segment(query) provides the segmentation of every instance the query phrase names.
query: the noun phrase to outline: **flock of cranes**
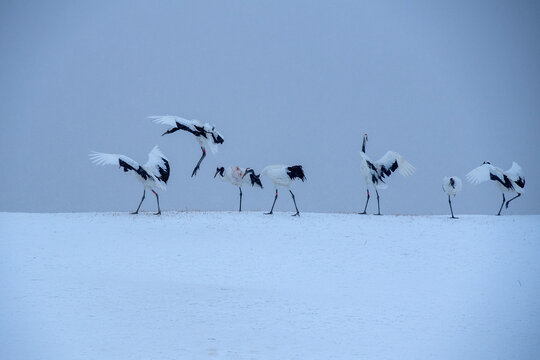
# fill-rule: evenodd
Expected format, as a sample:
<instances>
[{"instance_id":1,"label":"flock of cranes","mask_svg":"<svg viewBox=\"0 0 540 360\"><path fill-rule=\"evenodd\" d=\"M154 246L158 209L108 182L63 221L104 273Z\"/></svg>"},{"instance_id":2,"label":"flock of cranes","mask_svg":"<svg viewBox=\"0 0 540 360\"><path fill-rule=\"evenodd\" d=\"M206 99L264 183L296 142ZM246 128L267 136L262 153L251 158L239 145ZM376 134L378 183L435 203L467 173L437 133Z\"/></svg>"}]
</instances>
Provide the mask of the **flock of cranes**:
<instances>
[{"instance_id":1,"label":"flock of cranes","mask_svg":"<svg viewBox=\"0 0 540 360\"><path fill-rule=\"evenodd\" d=\"M158 211L155 215L160 215L159 195L155 190L165 190L170 174L170 168L169 161L156 145L148 155L148 161L143 165L124 155L93 152L89 154L91 161L98 165L117 165L125 172L129 172L142 183L144 188L142 197L136 211L131 214L137 214L145 198L146 190L150 189L156 196ZM306 177L302 165L271 165L266 167L257 175L254 169L235 166L218 167L214 176L239 188L239 211L242 211L242 186L246 184L263 188L260 176L268 177L273 183L275 188L275 197L270 211L264 214L271 215L278 197L278 187L286 188L290 192L296 211L293 216L300 216L295 197L290 187L294 180L306 181ZM396 152L389 151L377 161L372 161L366 153L367 134L364 134L360 158L360 168L366 184L367 195L364 211L358 214L367 214L366 210L370 199L370 186L375 190L377 201L377 215L381 215L378 190L387 188L386 178L396 171L404 176L411 176L416 169L406 159ZM503 200L497 215L500 215L504 204L508 208L510 202L519 197L524 192L525 180L522 169L517 163L513 162L512 166L507 172L485 161L482 165L469 172L466 176L471 183L478 184L487 181L494 181L502 192ZM195 136L202 150L202 154L191 174L192 177L196 175L208 149L214 154L218 151L218 145L224 142L223 136L217 131L213 125L195 120L189 120L176 116L167 115L165 116L149 116L157 124L165 125L169 128L161 136L181 130L188 132ZM458 176L443 177L442 189L447 193L452 219L457 219L453 211L451 197L456 195L462 189L462 181ZM507 192L518 194L507 201L504 197Z\"/></svg>"},{"instance_id":2,"label":"flock of cranes","mask_svg":"<svg viewBox=\"0 0 540 360\"><path fill-rule=\"evenodd\" d=\"M506 171L492 165L488 162L484 162L482 165L469 172L466 176L471 183L476 185L488 181L494 181L498 186L502 193L503 199L502 203L497 214L499 216L503 207L506 202L506 208L508 208L510 202L515 199L521 196L524 191L525 179L522 169L516 162L513 162L511 168ZM448 199L451 212L451 218L456 219L453 212L451 200L451 196L455 196L462 188L462 182L460 178L455 176L451 177L444 177L442 186L444 191L448 194ZM516 194L516 196L507 201L504 194L508 192Z\"/></svg>"}]
</instances>

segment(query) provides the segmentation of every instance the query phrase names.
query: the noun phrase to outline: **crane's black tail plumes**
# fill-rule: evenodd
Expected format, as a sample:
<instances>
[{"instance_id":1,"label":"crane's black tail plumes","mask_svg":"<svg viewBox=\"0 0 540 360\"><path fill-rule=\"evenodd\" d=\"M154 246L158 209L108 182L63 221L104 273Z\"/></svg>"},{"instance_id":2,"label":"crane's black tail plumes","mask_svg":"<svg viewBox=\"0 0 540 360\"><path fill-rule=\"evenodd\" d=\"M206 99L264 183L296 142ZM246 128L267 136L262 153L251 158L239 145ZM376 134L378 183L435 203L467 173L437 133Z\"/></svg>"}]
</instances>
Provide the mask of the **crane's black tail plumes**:
<instances>
[{"instance_id":1,"label":"crane's black tail plumes","mask_svg":"<svg viewBox=\"0 0 540 360\"><path fill-rule=\"evenodd\" d=\"M158 165L159 176L157 178L164 182L166 184L169 178L170 174L170 166L168 160L162 157L162 159L161 157L163 163L160 165Z\"/></svg>"},{"instance_id":2,"label":"crane's black tail plumes","mask_svg":"<svg viewBox=\"0 0 540 360\"><path fill-rule=\"evenodd\" d=\"M301 165L296 165L287 168L287 173L290 178L294 180L296 178L297 178L303 181L307 179L306 178L303 169Z\"/></svg>"},{"instance_id":3,"label":"crane's black tail plumes","mask_svg":"<svg viewBox=\"0 0 540 360\"><path fill-rule=\"evenodd\" d=\"M259 175L255 175L253 171L252 173L249 174L250 176L251 185L253 186L258 185L262 190L263 186L260 180L260 173Z\"/></svg>"}]
</instances>

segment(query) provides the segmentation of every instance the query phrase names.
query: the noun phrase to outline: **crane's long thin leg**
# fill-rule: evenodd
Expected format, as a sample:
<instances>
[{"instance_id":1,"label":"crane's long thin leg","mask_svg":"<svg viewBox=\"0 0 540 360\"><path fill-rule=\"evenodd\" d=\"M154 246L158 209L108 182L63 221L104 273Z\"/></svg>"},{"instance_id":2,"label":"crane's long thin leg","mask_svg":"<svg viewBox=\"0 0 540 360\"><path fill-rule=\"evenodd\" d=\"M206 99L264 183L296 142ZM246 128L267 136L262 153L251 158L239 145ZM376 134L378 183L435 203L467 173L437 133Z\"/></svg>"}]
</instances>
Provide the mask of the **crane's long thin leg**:
<instances>
[{"instance_id":1,"label":"crane's long thin leg","mask_svg":"<svg viewBox=\"0 0 540 360\"><path fill-rule=\"evenodd\" d=\"M270 215L268 214L273 214L273 209L276 201L278 197L278 191L276 188L275 198L271 209L270 212L264 214Z\"/></svg>"},{"instance_id":2,"label":"crane's long thin leg","mask_svg":"<svg viewBox=\"0 0 540 360\"><path fill-rule=\"evenodd\" d=\"M505 196L503 192L503 200L501 206L497 215L498 216L500 216L500 214L504 204L505 204Z\"/></svg>"},{"instance_id":3,"label":"crane's long thin leg","mask_svg":"<svg viewBox=\"0 0 540 360\"><path fill-rule=\"evenodd\" d=\"M298 209L297 206L295 199L295 196L291 190L289 190L291 194L296 210L296 213L291 216L299 216L300 214Z\"/></svg>"},{"instance_id":4,"label":"crane's long thin leg","mask_svg":"<svg viewBox=\"0 0 540 360\"><path fill-rule=\"evenodd\" d=\"M132 214L138 214L140 208L145 198L145 188L143 191L143 195L138 207L136 211L131 213Z\"/></svg>"},{"instance_id":5,"label":"crane's long thin leg","mask_svg":"<svg viewBox=\"0 0 540 360\"><path fill-rule=\"evenodd\" d=\"M379 196L378 191L376 190L377 199L378 213L375 215L383 215L380 213L380 209Z\"/></svg>"},{"instance_id":6,"label":"crane's long thin leg","mask_svg":"<svg viewBox=\"0 0 540 360\"><path fill-rule=\"evenodd\" d=\"M368 190L367 188L367 197L365 205L364 211L358 214L367 214L366 212L368 203L370 198L369 188Z\"/></svg>"},{"instance_id":7,"label":"crane's long thin leg","mask_svg":"<svg viewBox=\"0 0 540 360\"><path fill-rule=\"evenodd\" d=\"M243 211L242 210L242 191L241 187L239 187L240 193L240 201L239 212Z\"/></svg>"},{"instance_id":8,"label":"crane's long thin leg","mask_svg":"<svg viewBox=\"0 0 540 360\"><path fill-rule=\"evenodd\" d=\"M202 155L196 166L193 171L191 177L195 176L200 167L200 165L202 161L205 157L206 156L206 152L205 148L201 147L202 153Z\"/></svg>"},{"instance_id":9,"label":"crane's long thin leg","mask_svg":"<svg viewBox=\"0 0 540 360\"><path fill-rule=\"evenodd\" d=\"M448 199L451 211L452 216L450 217L453 219L458 219L458 218L454 216L452 207L451 198L449 194Z\"/></svg>"},{"instance_id":10,"label":"crane's long thin leg","mask_svg":"<svg viewBox=\"0 0 540 360\"><path fill-rule=\"evenodd\" d=\"M521 196L521 195L519 192L516 196L506 202L506 208L508 208L510 202L515 199Z\"/></svg>"},{"instance_id":11,"label":"crane's long thin leg","mask_svg":"<svg viewBox=\"0 0 540 360\"><path fill-rule=\"evenodd\" d=\"M152 191L155 195L157 200L158 210L158 212L153 215L161 215L161 213L159 201L159 197L157 193L152 189Z\"/></svg>"}]
</instances>

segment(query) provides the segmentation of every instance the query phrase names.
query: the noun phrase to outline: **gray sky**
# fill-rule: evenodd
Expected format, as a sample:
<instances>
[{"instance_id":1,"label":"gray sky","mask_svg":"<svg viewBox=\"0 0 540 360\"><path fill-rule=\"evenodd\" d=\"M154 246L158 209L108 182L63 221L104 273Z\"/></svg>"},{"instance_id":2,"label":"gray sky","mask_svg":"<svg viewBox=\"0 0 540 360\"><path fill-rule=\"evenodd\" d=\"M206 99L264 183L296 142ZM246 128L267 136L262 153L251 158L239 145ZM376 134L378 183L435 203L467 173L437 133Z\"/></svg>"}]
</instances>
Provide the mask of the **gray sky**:
<instances>
[{"instance_id":1,"label":"gray sky","mask_svg":"<svg viewBox=\"0 0 540 360\"><path fill-rule=\"evenodd\" d=\"M376 160L388 150L398 151L418 169L412 177L391 176L388 189L380 193L383 214L441 214L450 211L440 183L444 175L462 176L465 186L454 202L455 213L496 213L502 197L494 184L471 185L465 181L465 173L487 160L507 170L515 159L524 169L527 181L525 195L511 204L508 214L540 213L538 150L540 103L540 3L522 1L392 2L230 1L87 1L3 1L0 6L0 153L4 171L0 179L0 211L62 212L79 211L134 211L143 192L140 184L114 167L95 167L86 157L90 150L124 154L144 164L150 149L157 143L169 158L172 168L168 191L161 194L162 209L236 210L238 189L212 178L217 165L240 165L259 169L270 164L303 164L308 182L296 184L294 189L300 211L337 212L362 211L365 200L365 183L360 176L359 155L363 133L369 133L368 154ZM226 139L216 156L208 155L195 179L189 176L201 152L194 138L185 132L162 137L163 128L146 119L147 115L172 114L214 123ZM269 209L274 196L271 181L262 178L265 189L244 189L244 210ZM282 191L275 210L294 210L290 196ZM148 196L142 209L155 210L154 196ZM376 212L376 201L371 201L367 212Z\"/></svg>"}]
</instances>

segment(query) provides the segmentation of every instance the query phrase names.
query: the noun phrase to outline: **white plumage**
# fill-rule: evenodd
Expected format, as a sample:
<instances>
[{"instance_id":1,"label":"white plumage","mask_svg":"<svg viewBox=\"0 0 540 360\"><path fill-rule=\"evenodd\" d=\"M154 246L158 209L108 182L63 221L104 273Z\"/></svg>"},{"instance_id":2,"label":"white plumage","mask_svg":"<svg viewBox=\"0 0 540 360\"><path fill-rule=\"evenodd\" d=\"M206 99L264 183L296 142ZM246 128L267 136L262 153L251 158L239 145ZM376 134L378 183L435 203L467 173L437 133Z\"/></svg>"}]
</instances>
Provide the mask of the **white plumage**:
<instances>
[{"instance_id":1,"label":"white plumage","mask_svg":"<svg viewBox=\"0 0 540 360\"><path fill-rule=\"evenodd\" d=\"M297 207L294 193L290 190L290 186L295 179L299 179L305 182L306 178L302 166L300 165L289 166L285 165L271 165L266 167L262 170L260 175L269 177L274 184L276 190L275 195L274 201L270 212L265 214L273 214L273 209L278 196L278 186L284 187L288 189L292 197L295 206L296 212L293 216L299 216L300 214Z\"/></svg>"},{"instance_id":2,"label":"white plumage","mask_svg":"<svg viewBox=\"0 0 540 360\"><path fill-rule=\"evenodd\" d=\"M456 219L458 219L454 216L453 212L451 200L451 195L455 196L459 191L461 191L462 186L462 182L460 178L455 176L451 177L444 177L443 179L442 186L444 191L448 194L448 198L449 204L451 211L451 218Z\"/></svg>"},{"instance_id":3,"label":"white plumage","mask_svg":"<svg viewBox=\"0 0 540 360\"><path fill-rule=\"evenodd\" d=\"M218 145L224 142L223 136L215 129L215 126L208 123L203 123L194 119L190 120L171 115L166 115L162 116L149 116L150 119L153 119L153 123L166 125L170 128L161 136L181 130L189 132L195 136L202 150L202 155L199 161L193 171L192 176L196 175L202 161L206 155L206 149L209 148L214 155L218 150Z\"/></svg>"},{"instance_id":4,"label":"white plumage","mask_svg":"<svg viewBox=\"0 0 540 360\"><path fill-rule=\"evenodd\" d=\"M490 180L496 183L502 193L503 199L501 206L497 215L500 215L502 208L506 201L506 208L508 208L510 202L520 196L524 193L525 179L522 169L516 162L513 162L511 168L504 172L501 168L492 165L488 162L484 162L482 165L470 171L466 176L471 183L476 185ZM518 194L507 202L505 196L505 192L513 192Z\"/></svg>"},{"instance_id":5,"label":"white plumage","mask_svg":"<svg viewBox=\"0 0 540 360\"><path fill-rule=\"evenodd\" d=\"M293 177L289 176L287 170L289 166L285 165L269 165L262 169L261 175L269 177L276 187L280 186L285 187L289 189L293 181Z\"/></svg>"},{"instance_id":6,"label":"white plumage","mask_svg":"<svg viewBox=\"0 0 540 360\"><path fill-rule=\"evenodd\" d=\"M123 171L131 173L136 179L142 183L144 187L143 196L137 209L134 214L138 213L140 207L145 197L145 193L146 189L151 189L156 196L158 205L158 214L161 214L159 203L159 196L153 189L165 190L170 173L170 167L167 159L156 145L149 153L147 162L142 166L134 160L124 155L94 152L90 153L89 156L92 162L97 165L116 165L123 169Z\"/></svg>"},{"instance_id":7,"label":"white plumage","mask_svg":"<svg viewBox=\"0 0 540 360\"><path fill-rule=\"evenodd\" d=\"M399 154L393 151L389 151L377 161L372 161L365 152L366 144L368 140L367 134L365 134L363 140L362 150L360 154L361 160L361 171L365 181L366 182L367 198L364 211L360 214L366 214L367 206L370 198L369 189L370 184L375 190L377 195L378 207L378 215L380 215L380 207L378 189L383 189L387 188L384 178L389 176L397 170L402 176L409 176L416 170L413 166Z\"/></svg>"},{"instance_id":8,"label":"white plumage","mask_svg":"<svg viewBox=\"0 0 540 360\"><path fill-rule=\"evenodd\" d=\"M237 166L230 166L226 167L218 167L214 176L214 178L219 175L220 181L227 182L239 188L240 200L239 210L241 213L242 207L242 186L245 184L250 184L253 186L257 185L261 188L263 188L262 184L259 179L260 175L256 175L252 169L248 168L241 168ZM249 174L249 177L244 177Z\"/></svg>"},{"instance_id":9,"label":"white plumage","mask_svg":"<svg viewBox=\"0 0 540 360\"><path fill-rule=\"evenodd\" d=\"M245 183L249 183L249 178L243 178L246 168L242 168L237 166L230 166L226 167L218 167L215 174L214 179L218 174L220 175L219 179L224 182L228 182L236 186L241 187Z\"/></svg>"},{"instance_id":10,"label":"white plumage","mask_svg":"<svg viewBox=\"0 0 540 360\"><path fill-rule=\"evenodd\" d=\"M449 195L453 195L455 196L462 188L462 182L460 178L455 176L451 177L444 177L443 180L443 190Z\"/></svg>"}]
</instances>

